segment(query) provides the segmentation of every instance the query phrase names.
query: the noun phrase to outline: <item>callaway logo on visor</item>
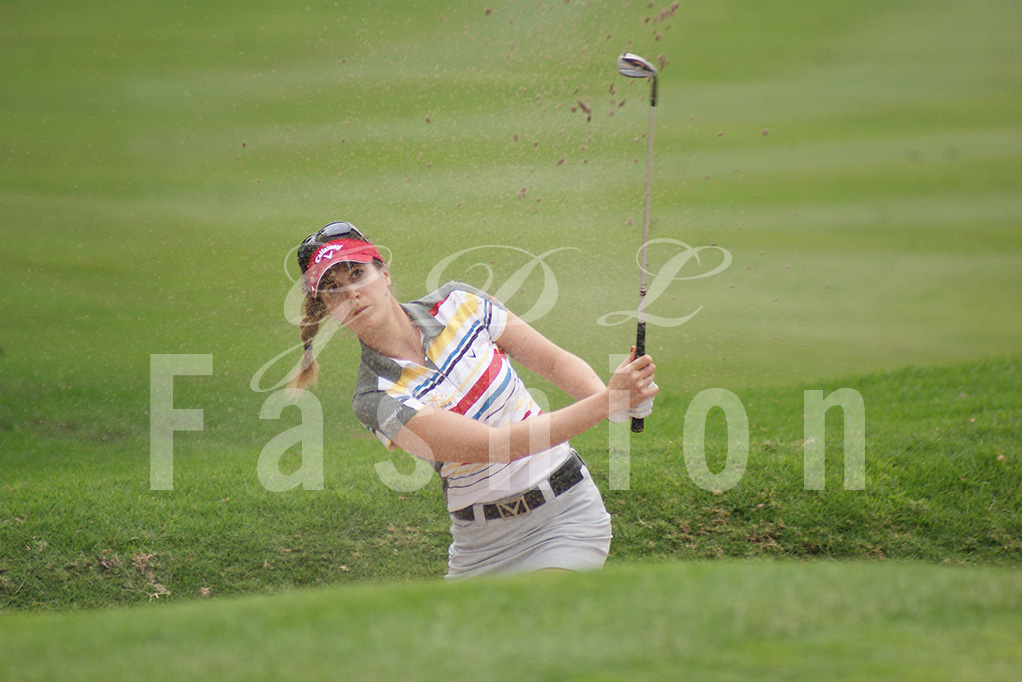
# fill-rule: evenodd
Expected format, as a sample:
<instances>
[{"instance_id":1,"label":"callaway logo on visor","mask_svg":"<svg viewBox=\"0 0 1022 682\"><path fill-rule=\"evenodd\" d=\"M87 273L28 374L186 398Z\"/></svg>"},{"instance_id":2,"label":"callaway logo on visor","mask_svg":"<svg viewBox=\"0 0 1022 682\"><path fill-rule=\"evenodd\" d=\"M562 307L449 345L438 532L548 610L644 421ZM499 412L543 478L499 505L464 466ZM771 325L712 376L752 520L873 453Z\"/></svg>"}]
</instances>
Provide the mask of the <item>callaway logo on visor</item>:
<instances>
[{"instance_id":1,"label":"callaway logo on visor","mask_svg":"<svg viewBox=\"0 0 1022 682\"><path fill-rule=\"evenodd\" d=\"M314 260L314 262L318 264L324 259L329 259L335 252L344 248L342 245L329 245L322 248L317 254Z\"/></svg>"}]
</instances>

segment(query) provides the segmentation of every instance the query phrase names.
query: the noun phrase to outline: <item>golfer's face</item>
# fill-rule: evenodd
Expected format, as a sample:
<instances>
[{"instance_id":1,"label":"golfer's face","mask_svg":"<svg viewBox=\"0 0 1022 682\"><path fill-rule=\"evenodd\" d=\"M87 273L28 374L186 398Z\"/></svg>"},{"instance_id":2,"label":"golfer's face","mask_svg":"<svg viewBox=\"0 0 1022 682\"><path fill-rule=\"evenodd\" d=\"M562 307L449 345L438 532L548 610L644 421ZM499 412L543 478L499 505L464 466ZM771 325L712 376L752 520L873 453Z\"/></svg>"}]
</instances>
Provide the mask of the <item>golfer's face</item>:
<instances>
[{"instance_id":1,"label":"golfer's face","mask_svg":"<svg viewBox=\"0 0 1022 682\"><path fill-rule=\"evenodd\" d=\"M338 265L330 269L324 278L320 288L322 298L332 318L356 332L388 309L384 305L389 284L389 274L371 264L350 263Z\"/></svg>"}]
</instances>

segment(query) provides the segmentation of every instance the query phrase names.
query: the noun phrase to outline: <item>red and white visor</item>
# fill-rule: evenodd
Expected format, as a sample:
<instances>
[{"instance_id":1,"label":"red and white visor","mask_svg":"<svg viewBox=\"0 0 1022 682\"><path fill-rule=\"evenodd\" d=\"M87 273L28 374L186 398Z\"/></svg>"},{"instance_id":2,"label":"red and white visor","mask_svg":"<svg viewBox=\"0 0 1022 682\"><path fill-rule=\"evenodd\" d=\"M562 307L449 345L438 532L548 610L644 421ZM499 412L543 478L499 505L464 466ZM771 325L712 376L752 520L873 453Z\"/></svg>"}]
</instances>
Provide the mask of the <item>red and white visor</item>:
<instances>
[{"instance_id":1,"label":"red and white visor","mask_svg":"<svg viewBox=\"0 0 1022 682\"><path fill-rule=\"evenodd\" d=\"M345 262L368 263L375 259L383 260L375 246L370 243L354 239L339 239L328 242L320 247L311 255L305 275L305 279L308 290L313 292L317 291L321 280L329 268L338 263Z\"/></svg>"}]
</instances>

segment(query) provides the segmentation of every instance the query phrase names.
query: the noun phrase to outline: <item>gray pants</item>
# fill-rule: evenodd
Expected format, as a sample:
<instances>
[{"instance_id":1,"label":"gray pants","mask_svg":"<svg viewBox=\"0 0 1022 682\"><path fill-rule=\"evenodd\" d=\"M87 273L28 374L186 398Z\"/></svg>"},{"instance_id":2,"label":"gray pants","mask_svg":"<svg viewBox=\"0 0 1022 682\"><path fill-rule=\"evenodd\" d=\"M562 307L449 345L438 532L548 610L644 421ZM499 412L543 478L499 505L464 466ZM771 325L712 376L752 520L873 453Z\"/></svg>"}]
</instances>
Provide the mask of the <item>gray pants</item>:
<instances>
[{"instance_id":1,"label":"gray pants","mask_svg":"<svg viewBox=\"0 0 1022 682\"><path fill-rule=\"evenodd\" d=\"M584 480L555 498L546 481L539 486L546 500L545 504L525 514L507 519L482 520L479 512L475 521L452 520L451 530L453 541L450 547L448 580L493 573L509 574L531 572L547 568L555 568L582 571L602 568L608 553L612 537L610 517L604 506L602 498L587 469L582 468Z\"/></svg>"}]
</instances>

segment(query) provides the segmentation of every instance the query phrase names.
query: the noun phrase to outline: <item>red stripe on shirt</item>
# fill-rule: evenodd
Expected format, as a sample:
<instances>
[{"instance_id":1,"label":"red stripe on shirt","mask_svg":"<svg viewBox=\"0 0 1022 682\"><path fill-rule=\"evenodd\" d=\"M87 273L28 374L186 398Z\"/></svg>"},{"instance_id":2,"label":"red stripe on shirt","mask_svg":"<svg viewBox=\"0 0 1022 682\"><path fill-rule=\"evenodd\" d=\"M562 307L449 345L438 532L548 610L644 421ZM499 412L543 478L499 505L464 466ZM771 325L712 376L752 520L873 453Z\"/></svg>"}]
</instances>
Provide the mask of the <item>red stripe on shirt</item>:
<instances>
[{"instance_id":1,"label":"red stripe on shirt","mask_svg":"<svg viewBox=\"0 0 1022 682\"><path fill-rule=\"evenodd\" d=\"M502 355L498 350L494 350L491 362L480 378L471 388L468 392L451 411L460 414L465 414L471 407L485 392L499 375L502 365Z\"/></svg>"}]
</instances>

